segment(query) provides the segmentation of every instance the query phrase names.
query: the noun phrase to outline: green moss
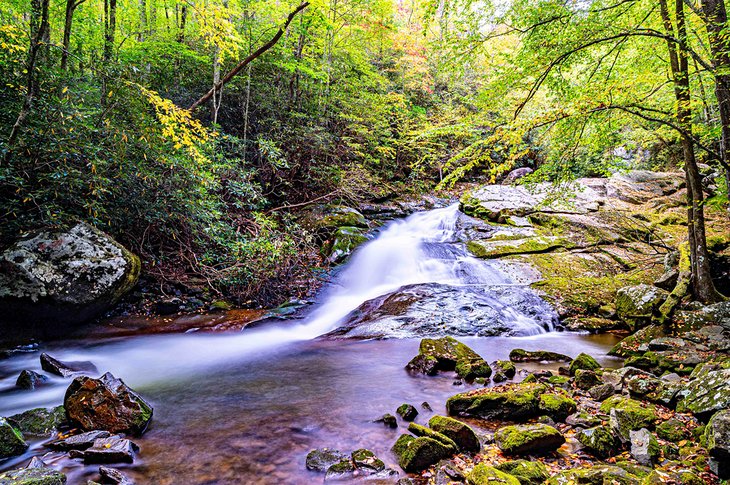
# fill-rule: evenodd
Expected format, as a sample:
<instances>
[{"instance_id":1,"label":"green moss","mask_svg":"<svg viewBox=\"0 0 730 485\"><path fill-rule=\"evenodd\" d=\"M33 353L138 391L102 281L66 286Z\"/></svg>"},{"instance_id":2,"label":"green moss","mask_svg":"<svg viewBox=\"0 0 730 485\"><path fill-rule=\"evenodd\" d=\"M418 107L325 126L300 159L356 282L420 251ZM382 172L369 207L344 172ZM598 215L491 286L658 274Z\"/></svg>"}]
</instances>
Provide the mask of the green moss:
<instances>
[{"instance_id":1,"label":"green moss","mask_svg":"<svg viewBox=\"0 0 730 485\"><path fill-rule=\"evenodd\" d=\"M620 444L608 426L597 426L595 427L581 430L577 433L576 437L581 444L592 454L600 458L607 458L617 453L620 448Z\"/></svg>"},{"instance_id":2,"label":"green moss","mask_svg":"<svg viewBox=\"0 0 730 485\"><path fill-rule=\"evenodd\" d=\"M0 484L17 485L66 485L66 476L63 474L50 468L22 468L24 469L12 470L0 474Z\"/></svg>"},{"instance_id":3,"label":"green moss","mask_svg":"<svg viewBox=\"0 0 730 485\"><path fill-rule=\"evenodd\" d=\"M28 448L28 444L24 440L20 431L13 426L4 418L0 418L0 459L11 457L21 454Z\"/></svg>"},{"instance_id":4,"label":"green moss","mask_svg":"<svg viewBox=\"0 0 730 485\"><path fill-rule=\"evenodd\" d=\"M520 485L521 482L515 477L483 463L481 463L476 465L466 477L468 485L497 485L501 484L508 485Z\"/></svg>"},{"instance_id":5,"label":"green moss","mask_svg":"<svg viewBox=\"0 0 730 485\"><path fill-rule=\"evenodd\" d=\"M565 386L565 385L570 383L570 379L569 378L564 376L554 375L555 376L550 376L547 381L551 385L560 387Z\"/></svg>"},{"instance_id":6,"label":"green moss","mask_svg":"<svg viewBox=\"0 0 730 485\"><path fill-rule=\"evenodd\" d=\"M458 450L458 445L449 437L439 432L416 423L409 423L408 430L415 435L421 437L426 437L431 438L441 443L448 449L451 454L455 454Z\"/></svg>"},{"instance_id":7,"label":"green moss","mask_svg":"<svg viewBox=\"0 0 730 485\"><path fill-rule=\"evenodd\" d=\"M589 467L564 471L553 476L545 483L548 485L565 485L569 484L592 485L601 485L605 484L618 485L635 485L640 483L640 478L617 466L599 465Z\"/></svg>"},{"instance_id":8,"label":"green moss","mask_svg":"<svg viewBox=\"0 0 730 485\"><path fill-rule=\"evenodd\" d=\"M545 392L547 386L536 383L528 383L524 381L516 385L483 389L455 395L447 400L447 409L449 414L478 416L487 419L504 419L517 420L535 417L539 412L538 408L540 395Z\"/></svg>"},{"instance_id":9,"label":"green moss","mask_svg":"<svg viewBox=\"0 0 730 485\"><path fill-rule=\"evenodd\" d=\"M403 470L409 473L414 473L419 472L433 465L439 461L452 455L453 451L441 442L429 437L423 437L413 438L412 436L402 435L396 442L393 448L394 453L398 456L399 464Z\"/></svg>"},{"instance_id":10,"label":"green moss","mask_svg":"<svg viewBox=\"0 0 730 485\"><path fill-rule=\"evenodd\" d=\"M473 429L464 423L449 417L436 415L431 418L428 423L430 428L439 433L449 438L455 442L458 447L459 451L466 452L477 452L480 448L480 443Z\"/></svg>"},{"instance_id":11,"label":"green moss","mask_svg":"<svg viewBox=\"0 0 730 485\"><path fill-rule=\"evenodd\" d=\"M427 369L440 370L455 370L458 375L466 379L473 379L479 377L491 377L492 370L488 363L468 346L451 337L444 337L437 339L422 339L419 348L419 355L414 358L407 367L413 369L426 371Z\"/></svg>"},{"instance_id":12,"label":"green moss","mask_svg":"<svg viewBox=\"0 0 730 485\"><path fill-rule=\"evenodd\" d=\"M66 421L65 411L62 405L55 408L35 408L13 416L8 419L24 434L39 436L46 436L53 432L59 425Z\"/></svg>"},{"instance_id":13,"label":"green moss","mask_svg":"<svg viewBox=\"0 0 730 485\"><path fill-rule=\"evenodd\" d=\"M542 463L538 461L516 460L512 460L496 465L495 468L517 478L521 485L539 485L550 477L547 467Z\"/></svg>"},{"instance_id":14,"label":"green moss","mask_svg":"<svg viewBox=\"0 0 730 485\"><path fill-rule=\"evenodd\" d=\"M577 370L595 370L600 369L600 365L594 358L587 354L581 352L576 358L571 361L569 368L569 372L571 376L575 376Z\"/></svg>"},{"instance_id":15,"label":"green moss","mask_svg":"<svg viewBox=\"0 0 730 485\"><path fill-rule=\"evenodd\" d=\"M505 453L510 454L533 454L551 452L560 447L566 441L558 430L548 425L542 424L533 424L531 425L521 425L507 426L499 429L495 434L495 441L500 449Z\"/></svg>"},{"instance_id":16,"label":"green moss","mask_svg":"<svg viewBox=\"0 0 730 485\"><path fill-rule=\"evenodd\" d=\"M541 413L546 415L557 421L563 421L568 416L576 411L577 407L576 402L572 399L564 395L548 393L549 394L542 394L540 397L538 408Z\"/></svg>"},{"instance_id":17,"label":"green moss","mask_svg":"<svg viewBox=\"0 0 730 485\"><path fill-rule=\"evenodd\" d=\"M538 236L518 239L486 240L482 240L468 241L467 248L475 257L487 259L524 254L544 253L557 249L570 249L575 247L575 244L566 238L543 236Z\"/></svg>"}]
</instances>

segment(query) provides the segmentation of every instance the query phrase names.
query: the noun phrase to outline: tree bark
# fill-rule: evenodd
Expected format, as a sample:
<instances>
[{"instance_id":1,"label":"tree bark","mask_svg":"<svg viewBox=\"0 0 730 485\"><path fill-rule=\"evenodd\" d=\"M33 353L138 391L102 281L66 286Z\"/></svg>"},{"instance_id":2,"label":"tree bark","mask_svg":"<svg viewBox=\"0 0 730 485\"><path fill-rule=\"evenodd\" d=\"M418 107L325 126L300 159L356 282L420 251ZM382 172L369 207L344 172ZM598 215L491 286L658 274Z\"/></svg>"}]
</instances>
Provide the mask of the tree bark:
<instances>
[{"instance_id":1,"label":"tree bark","mask_svg":"<svg viewBox=\"0 0 730 485\"><path fill-rule=\"evenodd\" d=\"M116 0L104 0L105 25L104 38L104 47L103 56L104 64L108 64L112 58L115 41L116 21L116 11L117 7Z\"/></svg>"},{"instance_id":2,"label":"tree bark","mask_svg":"<svg viewBox=\"0 0 730 485\"><path fill-rule=\"evenodd\" d=\"M77 7L87 0L67 0L66 4L62 45L61 64L61 69L65 71L68 67L68 58L70 46L70 39L72 27L73 16Z\"/></svg>"}]
</instances>

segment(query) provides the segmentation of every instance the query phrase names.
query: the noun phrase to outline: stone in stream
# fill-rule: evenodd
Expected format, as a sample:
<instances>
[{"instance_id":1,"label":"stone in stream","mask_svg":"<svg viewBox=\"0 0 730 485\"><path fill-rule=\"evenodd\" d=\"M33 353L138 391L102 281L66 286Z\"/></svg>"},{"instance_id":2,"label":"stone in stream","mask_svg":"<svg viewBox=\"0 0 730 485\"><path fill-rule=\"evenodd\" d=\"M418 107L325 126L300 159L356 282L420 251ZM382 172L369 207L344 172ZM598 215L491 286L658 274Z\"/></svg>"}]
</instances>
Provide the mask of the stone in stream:
<instances>
[{"instance_id":1,"label":"stone in stream","mask_svg":"<svg viewBox=\"0 0 730 485\"><path fill-rule=\"evenodd\" d=\"M580 430L576 435L577 440L582 444L589 453L599 458L608 458L618 453L621 447L621 443L616 437L610 428L606 426L599 425L594 427Z\"/></svg>"},{"instance_id":2,"label":"stone in stream","mask_svg":"<svg viewBox=\"0 0 730 485\"><path fill-rule=\"evenodd\" d=\"M560 422L564 421L567 417L575 412L577 408L576 402L568 396L557 393L545 393L540 396L538 406L539 413L548 416L556 421Z\"/></svg>"},{"instance_id":3,"label":"stone in stream","mask_svg":"<svg viewBox=\"0 0 730 485\"><path fill-rule=\"evenodd\" d=\"M33 390L42 385L48 381L48 377L31 370L23 370L19 375L16 381L16 387L26 390Z\"/></svg>"},{"instance_id":4,"label":"stone in stream","mask_svg":"<svg viewBox=\"0 0 730 485\"><path fill-rule=\"evenodd\" d=\"M322 448L320 449L316 449L309 452L306 458L306 468L315 471L326 472L331 466L349 458L345 454L337 450L328 448Z\"/></svg>"},{"instance_id":5,"label":"stone in stream","mask_svg":"<svg viewBox=\"0 0 730 485\"><path fill-rule=\"evenodd\" d=\"M117 436L111 436L106 438L99 438L95 440L93 445L85 450L71 450L68 455L72 458L82 458L86 464L94 463L98 464L117 463L132 463L134 460L134 455L140 448L130 440L121 438Z\"/></svg>"},{"instance_id":6,"label":"stone in stream","mask_svg":"<svg viewBox=\"0 0 730 485\"><path fill-rule=\"evenodd\" d=\"M110 373L106 373L99 379L84 376L76 378L67 389L64 401L64 405L69 420L78 425L85 430L105 430L113 433L120 432L135 434L140 434L144 432L152 417L153 409L143 398Z\"/></svg>"},{"instance_id":7,"label":"stone in stream","mask_svg":"<svg viewBox=\"0 0 730 485\"><path fill-rule=\"evenodd\" d=\"M499 361L491 362L491 366L494 372L492 378L495 383L507 381L505 380L512 379L516 374L516 368L514 364L510 361L498 360Z\"/></svg>"},{"instance_id":8,"label":"stone in stream","mask_svg":"<svg viewBox=\"0 0 730 485\"><path fill-rule=\"evenodd\" d=\"M710 456L709 464L711 471L721 479L726 479L730 478L730 409L726 409L715 414L710 420L706 428L705 437L707 445L707 449Z\"/></svg>"},{"instance_id":9,"label":"stone in stream","mask_svg":"<svg viewBox=\"0 0 730 485\"><path fill-rule=\"evenodd\" d=\"M569 372L570 376L575 376L578 370L588 370L593 371L600 369L600 365L594 358L587 354L581 353L576 358L571 361L569 368Z\"/></svg>"},{"instance_id":10,"label":"stone in stream","mask_svg":"<svg viewBox=\"0 0 730 485\"><path fill-rule=\"evenodd\" d=\"M416 408L412 405L405 403L397 408L397 414L401 416L403 420L410 422L414 420L419 413Z\"/></svg>"},{"instance_id":11,"label":"stone in stream","mask_svg":"<svg viewBox=\"0 0 730 485\"><path fill-rule=\"evenodd\" d=\"M94 431L90 431L62 439L56 440L44 445L47 447L55 450L66 451L74 449L81 450L87 449L93 445L95 440L101 438L107 438L112 435L107 431L101 431L98 430Z\"/></svg>"},{"instance_id":12,"label":"stone in stream","mask_svg":"<svg viewBox=\"0 0 730 485\"><path fill-rule=\"evenodd\" d=\"M47 230L34 233L12 245L0 254L0 302L3 312L4 321L37 322L47 322L47 327L86 321L98 316L109 308L134 286L138 278L141 266L139 258L127 250L106 234L85 223L79 223L66 230Z\"/></svg>"},{"instance_id":13,"label":"stone in stream","mask_svg":"<svg viewBox=\"0 0 730 485\"><path fill-rule=\"evenodd\" d=\"M513 362L569 362L573 359L566 355L547 351L529 351L521 349L513 349L509 355L509 359Z\"/></svg>"},{"instance_id":14,"label":"stone in stream","mask_svg":"<svg viewBox=\"0 0 730 485\"><path fill-rule=\"evenodd\" d=\"M638 463L645 466L652 466L657 460L662 452L656 439L649 430L643 428L637 431L630 431L629 434L630 448L631 454Z\"/></svg>"},{"instance_id":15,"label":"stone in stream","mask_svg":"<svg viewBox=\"0 0 730 485\"><path fill-rule=\"evenodd\" d=\"M481 446L478 438L472 428L465 424L452 418L436 415L431 418L428 423L430 428L439 433L451 439L457 446L459 451L464 452L470 452L474 453L479 451Z\"/></svg>"},{"instance_id":16,"label":"stone in stream","mask_svg":"<svg viewBox=\"0 0 730 485\"><path fill-rule=\"evenodd\" d=\"M99 466L99 472L100 476L103 483L115 485L133 485L134 482L125 475L120 471L116 469L104 466Z\"/></svg>"},{"instance_id":17,"label":"stone in stream","mask_svg":"<svg viewBox=\"0 0 730 485\"><path fill-rule=\"evenodd\" d=\"M445 337L437 339L422 339L419 348L419 354L409 362L406 368L411 371L432 375L439 371L448 371L455 370L458 375L466 379L472 379L478 377L489 377L492 371L488 363L468 346L451 337Z\"/></svg>"},{"instance_id":18,"label":"stone in stream","mask_svg":"<svg viewBox=\"0 0 730 485\"><path fill-rule=\"evenodd\" d=\"M379 422L391 428L397 428L398 426L396 417L391 414L387 413L385 414L379 418L375 419L374 422Z\"/></svg>"},{"instance_id":19,"label":"stone in stream","mask_svg":"<svg viewBox=\"0 0 730 485\"><path fill-rule=\"evenodd\" d=\"M472 416L490 420L511 420L518 421L536 417L540 414L539 408L540 398L547 390L547 386L539 383L522 381L522 383L475 390L455 395L448 399L446 405L448 413L452 415Z\"/></svg>"},{"instance_id":20,"label":"stone in stream","mask_svg":"<svg viewBox=\"0 0 730 485\"><path fill-rule=\"evenodd\" d=\"M83 373L98 374L97 368L90 362L62 362L54 358L46 353L42 353L40 357L41 368L47 372L62 377L71 377Z\"/></svg>"},{"instance_id":21,"label":"stone in stream","mask_svg":"<svg viewBox=\"0 0 730 485\"><path fill-rule=\"evenodd\" d=\"M45 467L43 468L26 468L7 471L0 474L0 484L7 485L65 485L67 480L64 474L50 468Z\"/></svg>"},{"instance_id":22,"label":"stone in stream","mask_svg":"<svg viewBox=\"0 0 730 485\"><path fill-rule=\"evenodd\" d=\"M496 431L494 438L497 445L505 454L515 454L519 455L528 454L539 454L548 453L556 450L565 443L565 439L561 433L556 429L548 425L539 424L505 426Z\"/></svg>"},{"instance_id":23,"label":"stone in stream","mask_svg":"<svg viewBox=\"0 0 730 485\"><path fill-rule=\"evenodd\" d=\"M594 370L590 370L579 369L575 371L575 376L574 381L575 385L578 389L587 390L602 383L598 375Z\"/></svg>"},{"instance_id":24,"label":"stone in stream","mask_svg":"<svg viewBox=\"0 0 730 485\"><path fill-rule=\"evenodd\" d=\"M458 450L458 445L451 439L445 435L427 427L414 423L410 423L407 429L417 437L426 437L431 438L441 443L450 451L450 454L455 454Z\"/></svg>"},{"instance_id":25,"label":"stone in stream","mask_svg":"<svg viewBox=\"0 0 730 485\"><path fill-rule=\"evenodd\" d=\"M8 420L19 430L25 435L39 436L46 437L56 430L66 422L66 416L63 406L58 406L54 408L35 408L13 416L8 417Z\"/></svg>"},{"instance_id":26,"label":"stone in stream","mask_svg":"<svg viewBox=\"0 0 730 485\"><path fill-rule=\"evenodd\" d=\"M20 431L13 426L4 418L0 418L0 459L8 458L14 456L24 453L28 446L23 437Z\"/></svg>"},{"instance_id":27,"label":"stone in stream","mask_svg":"<svg viewBox=\"0 0 730 485\"><path fill-rule=\"evenodd\" d=\"M374 473L382 471L385 469L385 465L383 461L378 458L371 450L365 449L359 449L352 452L351 457L353 463L358 470L364 470L370 473Z\"/></svg>"},{"instance_id":28,"label":"stone in stream","mask_svg":"<svg viewBox=\"0 0 730 485\"><path fill-rule=\"evenodd\" d=\"M512 460L496 465L495 468L500 471L504 472L517 478L521 485L540 485L550 477L549 471L545 465L538 461L530 461L522 459Z\"/></svg>"},{"instance_id":29,"label":"stone in stream","mask_svg":"<svg viewBox=\"0 0 730 485\"><path fill-rule=\"evenodd\" d=\"M466 477L468 485L520 485L520 480L514 476L504 472L494 467L486 465L485 463L478 463Z\"/></svg>"},{"instance_id":30,"label":"stone in stream","mask_svg":"<svg viewBox=\"0 0 730 485\"><path fill-rule=\"evenodd\" d=\"M27 466L24 468L43 468L47 467L47 465L43 460L43 459L37 456L32 456L31 460Z\"/></svg>"},{"instance_id":31,"label":"stone in stream","mask_svg":"<svg viewBox=\"0 0 730 485\"><path fill-rule=\"evenodd\" d=\"M429 437L415 437L405 434L400 436L394 445L392 450L398 458L398 462L402 469L408 473L417 473L437 463L441 460L450 457L454 452L453 448L445 445L441 442Z\"/></svg>"}]
</instances>

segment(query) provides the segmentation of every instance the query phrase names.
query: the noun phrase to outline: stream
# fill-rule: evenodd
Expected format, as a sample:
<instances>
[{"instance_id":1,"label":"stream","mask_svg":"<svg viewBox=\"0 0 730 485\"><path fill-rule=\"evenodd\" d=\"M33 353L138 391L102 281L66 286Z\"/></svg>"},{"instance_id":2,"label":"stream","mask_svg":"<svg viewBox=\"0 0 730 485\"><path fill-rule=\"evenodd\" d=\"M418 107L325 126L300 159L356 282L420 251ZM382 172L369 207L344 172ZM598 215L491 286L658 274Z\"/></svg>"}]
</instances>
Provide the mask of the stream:
<instances>
[{"instance_id":1,"label":"stream","mask_svg":"<svg viewBox=\"0 0 730 485\"><path fill-rule=\"evenodd\" d=\"M8 416L35 407L61 405L68 380L52 377L50 383L33 392L15 390L15 380L21 369L39 369L38 356L42 350L63 361L92 361L102 373L109 370L146 398L154 406L154 416L147 434L133 440L142 448L133 465L117 466L139 484L286 483L297 484L322 483L322 475L305 470L304 459L309 450L325 446L347 451L362 448L372 449L386 464L402 474L389 450L404 427L394 430L372 420L408 401L421 411L415 422L424 423L434 413L445 414L445 401L450 395L480 386L455 382L455 375L444 373L434 377L409 375L403 367L418 351L420 338L431 335L455 335L489 361L507 358L511 349L550 350L573 355L586 351L608 367L618 364L605 354L617 339L609 335L586 335L552 331L558 319L551 307L499 263L471 258L458 236L458 205L415 214L382 227L376 238L359 249L320 294L318 301L301 320L267 324L237 332L210 334L198 333L86 339L44 343L34 352L14 354L0 363L0 416ZM86 466L59 453L49 452L36 440L26 454L0 463L0 470L26 465L32 455L44 455L45 462L67 474L71 485L96 478L98 466ZM389 295L403 299L403 287L407 287L407 304L386 306L382 299ZM557 369L557 365L523 364L522 369ZM432 412L420 408L424 400L431 404Z\"/></svg>"}]
</instances>

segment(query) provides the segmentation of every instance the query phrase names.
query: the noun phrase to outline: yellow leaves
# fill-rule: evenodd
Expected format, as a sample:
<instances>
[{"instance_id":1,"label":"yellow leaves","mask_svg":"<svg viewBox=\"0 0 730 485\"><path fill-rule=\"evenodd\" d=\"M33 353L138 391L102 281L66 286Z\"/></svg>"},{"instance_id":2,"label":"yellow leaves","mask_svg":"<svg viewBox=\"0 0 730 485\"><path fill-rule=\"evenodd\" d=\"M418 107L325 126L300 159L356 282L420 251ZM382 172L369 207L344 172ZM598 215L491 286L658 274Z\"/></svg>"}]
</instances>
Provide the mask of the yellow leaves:
<instances>
[{"instance_id":1,"label":"yellow leaves","mask_svg":"<svg viewBox=\"0 0 730 485\"><path fill-rule=\"evenodd\" d=\"M63 88L61 92L61 94L65 94L68 90L68 87L67 86Z\"/></svg>"}]
</instances>

